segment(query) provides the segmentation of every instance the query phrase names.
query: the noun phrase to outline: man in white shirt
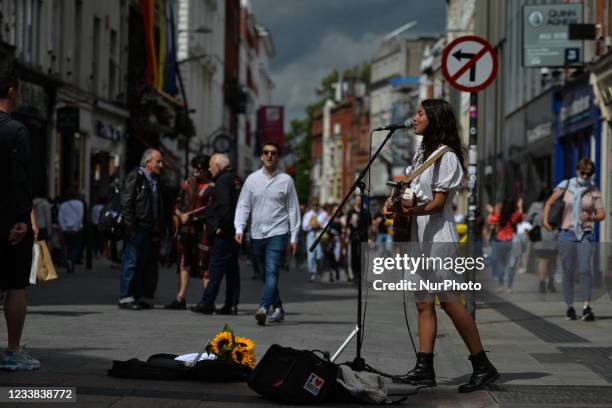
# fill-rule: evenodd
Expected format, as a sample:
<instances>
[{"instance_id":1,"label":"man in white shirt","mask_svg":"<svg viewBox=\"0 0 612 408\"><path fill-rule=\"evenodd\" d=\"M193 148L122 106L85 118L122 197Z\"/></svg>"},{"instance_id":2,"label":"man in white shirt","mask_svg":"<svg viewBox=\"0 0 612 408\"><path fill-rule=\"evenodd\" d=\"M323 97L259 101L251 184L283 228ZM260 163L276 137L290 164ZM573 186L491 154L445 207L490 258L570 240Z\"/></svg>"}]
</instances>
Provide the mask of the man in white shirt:
<instances>
[{"instance_id":1,"label":"man in white shirt","mask_svg":"<svg viewBox=\"0 0 612 408\"><path fill-rule=\"evenodd\" d=\"M84 205L82 201L77 199L76 194L72 191L67 192L67 200L62 203L59 208L58 217L59 224L64 236L67 247L67 272L71 274L74 270L74 265L80 263L81 249L81 235L84 225Z\"/></svg>"},{"instance_id":2,"label":"man in white shirt","mask_svg":"<svg viewBox=\"0 0 612 408\"><path fill-rule=\"evenodd\" d=\"M259 308L255 315L258 324L265 325L267 319L271 322L279 322L283 320L284 314L278 288L279 270L286 252L288 243L293 255L296 251L300 220L299 203L293 180L288 174L278 170L278 165L280 149L276 143L268 142L263 144L261 159L264 166L247 177L239 197L234 220L234 224L236 231L235 240L241 245L244 232L250 214L251 218L251 230L252 250L260 269L264 273L265 281ZM268 319L267 312L271 306L274 310L272 314Z\"/></svg>"}]
</instances>

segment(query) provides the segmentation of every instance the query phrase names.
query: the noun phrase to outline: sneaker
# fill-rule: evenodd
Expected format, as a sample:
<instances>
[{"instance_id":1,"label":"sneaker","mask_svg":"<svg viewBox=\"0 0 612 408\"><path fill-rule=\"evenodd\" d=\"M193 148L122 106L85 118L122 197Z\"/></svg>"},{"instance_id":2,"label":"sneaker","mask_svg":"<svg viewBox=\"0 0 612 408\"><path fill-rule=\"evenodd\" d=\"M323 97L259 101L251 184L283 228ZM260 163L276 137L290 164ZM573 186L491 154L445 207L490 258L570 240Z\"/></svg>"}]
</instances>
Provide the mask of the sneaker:
<instances>
[{"instance_id":1,"label":"sneaker","mask_svg":"<svg viewBox=\"0 0 612 408\"><path fill-rule=\"evenodd\" d=\"M503 285L500 285L496 290L497 293L500 293L504 291L504 289Z\"/></svg>"},{"instance_id":2,"label":"sneaker","mask_svg":"<svg viewBox=\"0 0 612 408\"><path fill-rule=\"evenodd\" d=\"M40 367L40 361L33 358L26 350L23 346L19 352L13 352L5 350L4 356L0 365L0 369L9 371L26 370L38 370Z\"/></svg>"},{"instance_id":3,"label":"sneaker","mask_svg":"<svg viewBox=\"0 0 612 408\"><path fill-rule=\"evenodd\" d=\"M276 308L275 308L273 313L268 319L269 322L280 322L284 320L284 311L282 308L278 307Z\"/></svg>"},{"instance_id":4,"label":"sneaker","mask_svg":"<svg viewBox=\"0 0 612 408\"><path fill-rule=\"evenodd\" d=\"M266 308L262 307L260 307L255 314L255 318L256 320L258 325L265 325L267 317L266 310Z\"/></svg>"},{"instance_id":5,"label":"sneaker","mask_svg":"<svg viewBox=\"0 0 612 408\"><path fill-rule=\"evenodd\" d=\"M185 310L186 308L186 302L184 298L180 303L177 299L174 299L171 303L164 306L164 309L173 310Z\"/></svg>"},{"instance_id":6,"label":"sneaker","mask_svg":"<svg viewBox=\"0 0 612 408\"><path fill-rule=\"evenodd\" d=\"M309 282L311 282L311 283L316 281L316 274L310 274L309 277Z\"/></svg>"},{"instance_id":7,"label":"sneaker","mask_svg":"<svg viewBox=\"0 0 612 408\"><path fill-rule=\"evenodd\" d=\"M547 288L550 293L556 293L556 289L554 283L554 279L550 278L548 282Z\"/></svg>"},{"instance_id":8,"label":"sneaker","mask_svg":"<svg viewBox=\"0 0 612 408\"><path fill-rule=\"evenodd\" d=\"M569 320L576 320L576 313L574 308L570 306L571 307L568 307L566 314L566 319Z\"/></svg>"},{"instance_id":9,"label":"sneaker","mask_svg":"<svg viewBox=\"0 0 612 408\"><path fill-rule=\"evenodd\" d=\"M507 288L506 291L506 293L511 294L513 293L513 289L511 288Z\"/></svg>"},{"instance_id":10,"label":"sneaker","mask_svg":"<svg viewBox=\"0 0 612 408\"><path fill-rule=\"evenodd\" d=\"M582 316L581 319L585 321L593 321L595 320L595 316L590 306L586 306L588 307L583 308Z\"/></svg>"}]
</instances>

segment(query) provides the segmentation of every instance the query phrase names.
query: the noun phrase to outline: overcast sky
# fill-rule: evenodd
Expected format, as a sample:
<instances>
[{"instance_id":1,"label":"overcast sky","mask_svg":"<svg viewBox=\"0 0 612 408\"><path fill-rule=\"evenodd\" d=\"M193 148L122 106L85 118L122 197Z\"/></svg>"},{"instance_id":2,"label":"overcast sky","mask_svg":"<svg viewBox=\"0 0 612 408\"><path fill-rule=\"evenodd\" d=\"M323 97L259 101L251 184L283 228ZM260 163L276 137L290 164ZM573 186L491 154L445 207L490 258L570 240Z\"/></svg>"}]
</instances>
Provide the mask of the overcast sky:
<instances>
[{"instance_id":1,"label":"overcast sky","mask_svg":"<svg viewBox=\"0 0 612 408\"><path fill-rule=\"evenodd\" d=\"M442 33L445 25L445 0L251 0L256 22L270 29L277 54L271 62L271 76L275 84L274 103L284 105L286 113L286 124L292 119L305 117L305 107L316 100L315 89L320 83L321 78L336 68L340 71L370 59L384 35L415 19L419 24L404 33L404 36L430 35Z\"/></svg>"}]
</instances>

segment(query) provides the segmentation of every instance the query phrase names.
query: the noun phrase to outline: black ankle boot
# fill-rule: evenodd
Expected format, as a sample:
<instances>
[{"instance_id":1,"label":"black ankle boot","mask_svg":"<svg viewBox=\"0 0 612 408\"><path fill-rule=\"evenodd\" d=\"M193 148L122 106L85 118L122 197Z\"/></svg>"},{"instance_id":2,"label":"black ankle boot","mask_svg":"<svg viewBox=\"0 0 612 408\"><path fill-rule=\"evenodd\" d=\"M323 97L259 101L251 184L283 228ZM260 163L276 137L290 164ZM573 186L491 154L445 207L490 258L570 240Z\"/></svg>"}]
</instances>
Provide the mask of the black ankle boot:
<instances>
[{"instance_id":1,"label":"black ankle boot","mask_svg":"<svg viewBox=\"0 0 612 408\"><path fill-rule=\"evenodd\" d=\"M467 393L482 389L488 384L496 380L499 376L499 374L495 367L489 361L484 350L476 354L469 357L473 367L473 373L468 383L464 384L459 387L459 392L463 393Z\"/></svg>"},{"instance_id":2,"label":"black ankle boot","mask_svg":"<svg viewBox=\"0 0 612 408\"><path fill-rule=\"evenodd\" d=\"M404 375L393 378L393 383L405 383L413 385L432 386L436 386L435 377L435 372L433 366L433 353L425 353L419 352L417 355L417 359L415 367L413 370Z\"/></svg>"}]
</instances>

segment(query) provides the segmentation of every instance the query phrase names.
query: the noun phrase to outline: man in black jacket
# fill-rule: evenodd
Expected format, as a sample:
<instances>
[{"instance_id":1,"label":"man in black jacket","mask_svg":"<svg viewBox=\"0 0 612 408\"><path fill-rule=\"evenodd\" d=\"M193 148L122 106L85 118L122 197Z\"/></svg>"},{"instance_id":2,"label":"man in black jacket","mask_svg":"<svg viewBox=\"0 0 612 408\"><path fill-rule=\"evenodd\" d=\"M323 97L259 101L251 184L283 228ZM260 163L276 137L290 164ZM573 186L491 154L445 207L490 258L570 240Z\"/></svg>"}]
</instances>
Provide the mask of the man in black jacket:
<instances>
[{"instance_id":1,"label":"man in black jacket","mask_svg":"<svg viewBox=\"0 0 612 408\"><path fill-rule=\"evenodd\" d=\"M10 113L17 108L19 97L19 83L11 60L5 61L0 68L0 165L2 169L0 204L0 290L6 291L4 310L7 328L8 345L0 363L0 368L4 370L31 370L40 368L40 362L29 355L20 345L26 314L27 305L25 288L29 285L29 275L32 262L32 252L33 238L30 214L32 210L32 193L30 139L27 129L24 125L10 118Z\"/></svg>"},{"instance_id":2,"label":"man in black jacket","mask_svg":"<svg viewBox=\"0 0 612 408\"><path fill-rule=\"evenodd\" d=\"M159 177L163 167L163 156L157 149L147 149L143 154L141 160L141 166L128 174L120 194L121 210L125 227L126 237L124 244L121 272L119 308L133 310L148 309L153 308L152 302L157 284L158 270L159 243L164 223L164 212L159 182Z\"/></svg>"},{"instance_id":3,"label":"man in black jacket","mask_svg":"<svg viewBox=\"0 0 612 408\"><path fill-rule=\"evenodd\" d=\"M239 246L235 241L234 217L240 189L240 182L230 164L229 158L224 154L216 154L211 157L209 164L209 169L215 183L211 204L203 215L209 233L213 234L209 272L210 280L205 290L201 301L196 305L190 308L191 311L204 314L212 314L215 310L214 303L218 293L220 284L224 275L226 276L226 292L225 305L219 310L219 314L236 314L239 301L240 289L240 280L238 259L239 255Z\"/></svg>"}]
</instances>

